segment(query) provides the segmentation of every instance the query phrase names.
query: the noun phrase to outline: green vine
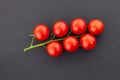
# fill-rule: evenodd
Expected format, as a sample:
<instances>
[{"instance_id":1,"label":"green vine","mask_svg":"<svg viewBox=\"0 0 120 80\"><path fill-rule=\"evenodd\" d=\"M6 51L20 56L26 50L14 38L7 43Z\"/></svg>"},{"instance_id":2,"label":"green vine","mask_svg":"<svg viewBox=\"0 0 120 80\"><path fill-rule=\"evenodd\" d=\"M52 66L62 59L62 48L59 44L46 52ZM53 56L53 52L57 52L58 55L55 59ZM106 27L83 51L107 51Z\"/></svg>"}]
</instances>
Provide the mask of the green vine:
<instances>
[{"instance_id":1,"label":"green vine","mask_svg":"<svg viewBox=\"0 0 120 80\"><path fill-rule=\"evenodd\" d=\"M24 49L24 53L25 52L32 49L39 47L45 47L45 45L53 41L61 41L65 39L66 38L54 39L55 35L54 34L52 38L51 39L51 40L44 42L39 44L33 45L34 39L35 39L34 34L33 34L28 35L33 37L32 38L31 45L28 47ZM77 38L81 36L73 36ZM69 32L68 37L70 34Z\"/></svg>"}]
</instances>

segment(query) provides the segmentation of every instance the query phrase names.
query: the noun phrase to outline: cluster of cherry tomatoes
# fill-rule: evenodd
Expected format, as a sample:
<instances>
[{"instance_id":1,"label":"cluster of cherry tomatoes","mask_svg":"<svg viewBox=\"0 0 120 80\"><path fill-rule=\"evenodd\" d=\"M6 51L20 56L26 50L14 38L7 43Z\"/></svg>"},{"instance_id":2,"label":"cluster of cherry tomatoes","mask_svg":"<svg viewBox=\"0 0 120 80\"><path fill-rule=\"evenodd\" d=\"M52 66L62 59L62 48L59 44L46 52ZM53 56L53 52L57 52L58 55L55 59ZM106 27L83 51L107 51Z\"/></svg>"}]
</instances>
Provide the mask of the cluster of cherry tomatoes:
<instances>
[{"instance_id":1,"label":"cluster of cherry tomatoes","mask_svg":"<svg viewBox=\"0 0 120 80\"><path fill-rule=\"evenodd\" d=\"M63 41L55 40L52 41L46 45L46 50L50 56L54 57L58 57L58 56L62 55L62 52L64 48L67 52L68 52L72 53L76 51L79 48L77 47L81 47L85 50L92 50L96 45L96 38L95 36L99 35L103 32L104 28L104 25L102 21L98 19L94 19L89 22L88 25L87 25L85 20L81 18L77 18L73 20L69 26L65 21L63 21L61 20L54 23L54 25L52 27L52 31L54 35L58 38L62 38L64 37ZM40 24L34 28L34 35L36 39L42 41L46 40L49 36L50 35L50 31L47 25L43 24ZM75 35L68 35L69 31L70 32ZM76 35L80 37L73 36ZM69 27L70 25L70 29Z\"/></svg>"}]
</instances>

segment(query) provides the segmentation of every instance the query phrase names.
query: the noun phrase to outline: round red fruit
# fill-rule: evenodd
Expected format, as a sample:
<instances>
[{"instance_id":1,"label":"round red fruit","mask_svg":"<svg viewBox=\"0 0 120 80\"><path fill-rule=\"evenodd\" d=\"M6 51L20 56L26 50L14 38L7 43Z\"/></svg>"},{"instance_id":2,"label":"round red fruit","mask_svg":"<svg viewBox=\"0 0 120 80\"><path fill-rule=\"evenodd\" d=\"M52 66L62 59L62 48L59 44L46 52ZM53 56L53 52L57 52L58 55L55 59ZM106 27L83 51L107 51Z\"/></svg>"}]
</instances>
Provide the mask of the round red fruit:
<instances>
[{"instance_id":1,"label":"round red fruit","mask_svg":"<svg viewBox=\"0 0 120 80\"><path fill-rule=\"evenodd\" d=\"M88 50L92 50L96 45L96 38L91 34L87 33L87 34L82 35L80 39L80 45L83 49Z\"/></svg>"},{"instance_id":2,"label":"round red fruit","mask_svg":"<svg viewBox=\"0 0 120 80\"><path fill-rule=\"evenodd\" d=\"M70 25L71 30L73 33L78 35L81 34L86 31L86 24L85 20L84 20L81 18L78 18L74 19L71 23L71 27Z\"/></svg>"},{"instance_id":3,"label":"round red fruit","mask_svg":"<svg viewBox=\"0 0 120 80\"><path fill-rule=\"evenodd\" d=\"M94 19L90 21L88 27L88 31L93 34L96 35L98 35L102 33L104 29L104 25L102 21L98 19Z\"/></svg>"},{"instance_id":4,"label":"round red fruit","mask_svg":"<svg viewBox=\"0 0 120 80\"><path fill-rule=\"evenodd\" d=\"M78 49L79 43L77 39L78 38L72 37L74 36L70 36L66 38L63 42L64 49L69 52L74 52Z\"/></svg>"},{"instance_id":5,"label":"round red fruit","mask_svg":"<svg viewBox=\"0 0 120 80\"><path fill-rule=\"evenodd\" d=\"M62 21L59 21L55 22L52 28L54 35L58 37L64 37L68 32L68 26L66 22Z\"/></svg>"},{"instance_id":6,"label":"round red fruit","mask_svg":"<svg viewBox=\"0 0 120 80\"><path fill-rule=\"evenodd\" d=\"M47 39L49 35L49 31L50 32L48 27L47 26L43 24L40 24L34 28L34 35L36 39L42 41Z\"/></svg>"},{"instance_id":7,"label":"round red fruit","mask_svg":"<svg viewBox=\"0 0 120 80\"><path fill-rule=\"evenodd\" d=\"M53 57L57 57L61 55L63 50L62 48L62 44L61 43L57 41L52 41L54 42L50 42L47 46L46 49L49 55Z\"/></svg>"}]
</instances>

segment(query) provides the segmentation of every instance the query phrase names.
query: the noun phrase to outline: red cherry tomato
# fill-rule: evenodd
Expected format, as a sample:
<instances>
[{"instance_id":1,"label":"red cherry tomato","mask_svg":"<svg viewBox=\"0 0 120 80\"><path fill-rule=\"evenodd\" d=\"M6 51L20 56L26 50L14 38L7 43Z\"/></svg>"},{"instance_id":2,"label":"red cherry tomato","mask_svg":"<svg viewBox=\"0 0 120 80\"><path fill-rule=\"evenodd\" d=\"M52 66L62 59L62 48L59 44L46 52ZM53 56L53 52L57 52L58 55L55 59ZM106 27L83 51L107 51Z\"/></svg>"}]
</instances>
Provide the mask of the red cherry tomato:
<instances>
[{"instance_id":1,"label":"red cherry tomato","mask_svg":"<svg viewBox=\"0 0 120 80\"><path fill-rule=\"evenodd\" d=\"M55 35L55 36L59 37L63 37L67 34L68 30L68 26L66 22L62 21L58 21L55 23L54 24L52 28L53 32Z\"/></svg>"},{"instance_id":2,"label":"red cherry tomato","mask_svg":"<svg viewBox=\"0 0 120 80\"><path fill-rule=\"evenodd\" d=\"M49 31L50 32L48 27L47 26L43 24L40 24L34 28L34 35L37 40L41 40L42 41L47 39L49 35Z\"/></svg>"},{"instance_id":3,"label":"red cherry tomato","mask_svg":"<svg viewBox=\"0 0 120 80\"><path fill-rule=\"evenodd\" d=\"M73 20L70 27L72 32L75 34L79 35L80 34L81 34L86 31L86 23L83 19L79 18L77 18Z\"/></svg>"},{"instance_id":4,"label":"red cherry tomato","mask_svg":"<svg viewBox=\"0 0 120 80\"><path fill-rule=\"evenodd\" d=\"M104 29L104 25L102 21L98 19L95 19L91 20L88 26L88 28L89 32L95 35L98 35L102 33Z\"/></svg>"},{"instance_id":5,"label":"red cherry tomato","mask_svg":"<svg viewBox=\"0 0 120 80\"><path fill-rule=\"evenodd\" d=\"M57 41L52 41L54 42L50 42L47 46L46 49L49 55L53 57L57 57L61 55L63 50L62 48L62 44L61 43Z\"/></svg>"},{"instance_id":6,"label":"red cherry tomato","mask_svg":"<svg viewBox=\"0 0 120 80\"><path fill-rule=\"evenodd\" d=\"M66 38L63 42L64 49L69 52L75 52L78 48L79 44L78 40L74 37L72 36L70 36Z\"/></svg>"},{"instance_id":7,"label":"red cherry tomato","mask_svg":"<svg viewBox=\"0 0 120 80\"><path fill-rule=\"evenodd\" d=\"M93 35L88 33L89 34L84 34L80 39L80 45L83 49L88 50L92 50L96 45L96 39Z\"/></svg>"}]
</instances>

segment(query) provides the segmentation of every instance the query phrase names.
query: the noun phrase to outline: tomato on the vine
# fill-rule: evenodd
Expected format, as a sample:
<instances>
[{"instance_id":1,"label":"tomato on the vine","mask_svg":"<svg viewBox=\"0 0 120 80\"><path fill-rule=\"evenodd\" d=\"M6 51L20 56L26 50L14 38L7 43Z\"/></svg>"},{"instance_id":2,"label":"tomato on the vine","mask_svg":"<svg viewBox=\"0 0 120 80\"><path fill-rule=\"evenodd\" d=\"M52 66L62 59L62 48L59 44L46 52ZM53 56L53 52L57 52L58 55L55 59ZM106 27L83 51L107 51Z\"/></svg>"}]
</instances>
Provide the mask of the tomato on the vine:
<instances>
[{"instance_id":1,"label":"tomato on the vine","mask_svg":"<svg viewBox=\"0 0 120 80\"><path fill-rule=\"evenodd\" d=\"M30 46L24 49L24 52L31 49L39 47L45 47L47 52L49 56L54 57L58 57L62 55L63 50L64 48L67 52L71 52L71 53L76 51L77 50L79 46L83 48L85 50L93 50L91 49L95 48L96 44L97 44L96 35L100 35L103 32L104 28L104 24L101 20L97 19L94 19L90 21L88 25L87 25L85 20L81 18L76 18L73 20L72 21L70 25L70 30L68 33L69 28L68 24L64 21L60 20L54 23L52 27L52 30L53 34L51 39L45 42L44 42L34 45L34 37L38 40L42 41L46 40L49 36L50 32L49 27L44 24L40 24L34 28L34 31L32 35L29 36L32 36L32 40ZM77 39L79 36L79 40ZM59 41L63 41L62 43ZM74 36L71 35L75 34L74 35ZM70 33L72 32L73 34ZM55 38L56 37L58 38Z\"/></svg>"},{"instance_id":2,"label":"tomato on the vine","mask_svg":"<svg viewBox=\"0 0 120 80\"><path fill-rule=\"evenodd\" d=\"M88 50L92 50L96 45L96 39L92 34L86 33L88 34L83 34L80 39L80 45L83 49Z\"/></svg>"},{"instance_id":3,"label":"tomato on the vine","mask_svg":"<svg viewBox=\"0 0 120 80\"><path fill-rule=\"evenodd\" d=\"M86 31L86 24L85 20L84 20L81 18L78 18L74 19L71 23L71 27L70 25L71 30L73 33L78 35L81 34Z\"/></svg>"},{"instance_id":4,"label":"tomato on the vine","mask_svg":"<svg viewBox=\"0 0 120 80\"><path fill-rule=\"evenodd\" d=\"M93 34L96 35L98 35L102 33L104 29L104 25L102 21L98 19L94 19L90 21L88 27L88 31Z\"/></svg>"},{"instance_id":5,"label":"tomato on the vine","mask_svg":"<svg viewBox=\"0 0 120 80\"><path fill-rule=\"evenodd\" d=\"M61 43L57 41L53 41L53 42L48 43L46 49L49 55L53 57L57 57L61 55L63 50L62 48L62 44Z\"/></svg>"},{"instance_id":6,"label":"tomato on the vine","mask_svg":"<svg viewBox=\"0 0 120 80\"><path fill-rule=\"evenodd\" d=\"M78 49L79 43L77 39L77 38L74 37L74 36L70 36L66 38L63 42L64 49L69 52L74 52Z\"/></svg>"},{"instance_id":7,"label":"tomato on the vine","mask_svg":"<svg viewBox=\"0 0 120 80\"><path fill-rule=\"evenodd\" d=\"M36 39L42 41L47 39L49 35L50 32L48 27L47 26L43 24L40 24L34 28L34 35Z\"/></svg>"},{"instance_id":8,"label":"tomato on the vine","mask_svg":"<svg viewBox=\"0 0 120 80\"><path fill-rule=\"evenodd\" d=\"M68 32L68 26L66 22L62 21L59 21L55 22L52 28L54 35L58 37L64 37Z\"/></svg>"}]
</instances>

